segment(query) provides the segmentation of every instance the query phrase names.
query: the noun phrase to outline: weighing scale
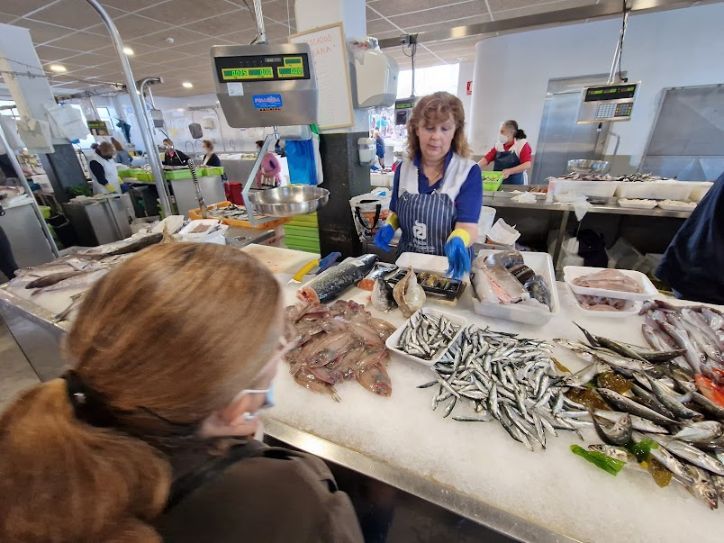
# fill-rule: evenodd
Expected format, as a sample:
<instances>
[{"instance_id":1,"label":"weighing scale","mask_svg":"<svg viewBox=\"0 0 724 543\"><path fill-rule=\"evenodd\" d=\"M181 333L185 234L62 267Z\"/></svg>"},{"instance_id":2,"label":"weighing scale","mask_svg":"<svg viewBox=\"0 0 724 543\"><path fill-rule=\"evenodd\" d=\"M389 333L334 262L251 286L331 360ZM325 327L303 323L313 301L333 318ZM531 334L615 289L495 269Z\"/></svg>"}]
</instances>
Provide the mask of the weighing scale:
<instances>
[{"instance_id":1,"label":"weighing scale","mask_svg":"<svg viewBox=\"0 0 724 543\"><path fill-rule=\"evenodd\" d=\"M256 225L273 219L260 215L250 195L250 190L263 159L269 149L273 149L279 137L276 126L308 125L317 122L318 102L318 87L309 45L304 43L296 44L261 44L225 46L212 46L211 53L217 95L228 124L233 128L273 127L275 133L267 136L242 191L250 223ZM299 186L297 191L281 191L284 187L269 190L279 192L276 199L270 199L278 204L280 216L289 216L288 204L317 201L315 205L307 207L309 213L327 201L317 193L328 191L315 187ZM264 42L264 30L260 2L255 1L260 36ZM274 216L274 210L267 205L264 212ZM294 201L285 202L284 198Z\"/></svg>"},{"instance_id":2,"label":"weighing scale","mask_svg":"<svg viewBox=\"0 0 724 543\"><path fill-rule=\"evenodd\" d=\"M413 96L409 98L396 100L394 105L395 111L395 126L406 126L417 101L417 98Z\"/></svg>"},{"instance_id":3,"label":"weighing scale","mask_svg":"<svg viewBox=\"0 0 724 543\"><path fill-rule=\"evenodd\" d=\"M601 85L584 88L582 92L581 106L579 110L578 124L587 124L617 121L630 121L634 103L641 81L636 83L614 84Z\"/></svg>"}]
</instances>

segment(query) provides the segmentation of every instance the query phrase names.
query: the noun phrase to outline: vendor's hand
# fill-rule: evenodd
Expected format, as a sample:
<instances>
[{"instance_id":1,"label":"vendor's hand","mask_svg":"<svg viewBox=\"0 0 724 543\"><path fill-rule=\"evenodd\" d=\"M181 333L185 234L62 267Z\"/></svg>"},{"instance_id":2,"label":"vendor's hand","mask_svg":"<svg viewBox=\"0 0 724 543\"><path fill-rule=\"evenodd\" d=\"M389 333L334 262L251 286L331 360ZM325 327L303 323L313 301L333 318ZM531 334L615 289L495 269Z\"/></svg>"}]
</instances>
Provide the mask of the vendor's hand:
<instances>
[{"instance_id":1,"label":"vendor's hand","mask_svg":"<svg viewBox=\"0 0 724 543\"><path fill-rule=\"evenodd\" d=\"M510 170L508 169L504 169L501 171L502 177L503 179L507 179L511 174Z\"/></svg>"},{"instance_id":2,"label":"vendor's hand","mask_svg":"<svg viewBox=\"0 0 724 543\"><path fill-rule=\"evenodd\" d=\"M469 246L470 238L469 234L463 230L458 229L454 231L449 238L445 246L445 253L448 258L449 265L448 276L457 280L461 280L465 274L470 272L471 266L471 259Z\"/></svg>"},{"instance_id":3,"label":"vendor's hand","mask_svg":"<svg viewBox=\"0 0 724 543\"><path fill-rule=\"evenodd\" d=\"M105 186L105 187L108 193L116 193L117 191L115 187L109 183Z\"/></svg>"},{"instance_id":4,"label":"vendor's hand","mask_svg":"<svg viewBox=\"0 0 724 543\"><path fill-rule=\"evenodd\" d=\"M388 253L391 249L390 244L394 236L395 230L392 225L386 224L381 228L380 228L375 236L374 241L375 246Z\"/></svg>"}]
</instances>

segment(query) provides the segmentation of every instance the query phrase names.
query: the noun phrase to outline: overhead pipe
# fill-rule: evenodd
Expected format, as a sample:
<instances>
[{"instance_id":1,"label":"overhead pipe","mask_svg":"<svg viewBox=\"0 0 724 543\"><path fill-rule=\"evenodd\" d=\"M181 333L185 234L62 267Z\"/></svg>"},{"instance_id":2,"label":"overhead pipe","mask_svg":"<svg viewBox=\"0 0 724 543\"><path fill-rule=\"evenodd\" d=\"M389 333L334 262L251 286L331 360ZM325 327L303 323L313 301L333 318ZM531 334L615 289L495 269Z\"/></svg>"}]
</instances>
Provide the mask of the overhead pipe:
<instances>
[{"instance_id":1,"label":"overhead pipe","mask_svg":"<svg viewBox=\"0 0 724 543\"><path fill-rule=\"evenodd\" d=\"M106 11L97 0L86 0L100 16L110 35L121 63L132 108L139 123L139 128L147 153L148 159L155 181L161 208L165 216L169 216L173 213L164 177L163 168L153 140L153 134L148 124L141 121L146 118L145 109L136 86L129 60L123 50L124 44L116 26Z\"/></svg>"}]
</instances>

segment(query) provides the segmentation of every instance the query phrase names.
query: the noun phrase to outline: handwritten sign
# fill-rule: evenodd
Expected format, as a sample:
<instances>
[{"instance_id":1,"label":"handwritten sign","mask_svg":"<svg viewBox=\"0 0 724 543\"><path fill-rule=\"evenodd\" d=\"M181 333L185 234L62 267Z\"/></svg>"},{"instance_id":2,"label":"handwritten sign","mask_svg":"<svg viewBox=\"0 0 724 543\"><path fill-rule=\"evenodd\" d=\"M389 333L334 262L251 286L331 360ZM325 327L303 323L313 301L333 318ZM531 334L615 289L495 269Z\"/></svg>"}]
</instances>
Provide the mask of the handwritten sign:
<instances>
[{"instance_id":1,"label":"handwritten sign","mask_svg":"<svg viewBox=\"0 0 724 543\"><path fill-rule=\"evenodd\" d=\"M310 45L312 61L318 84L318 122L320 129L325 130L352 126L354 122L354 116L350 86L348 54L341 23L320 27L290 36L290 43L306 43Z\"/></svg>"}]
</instances>

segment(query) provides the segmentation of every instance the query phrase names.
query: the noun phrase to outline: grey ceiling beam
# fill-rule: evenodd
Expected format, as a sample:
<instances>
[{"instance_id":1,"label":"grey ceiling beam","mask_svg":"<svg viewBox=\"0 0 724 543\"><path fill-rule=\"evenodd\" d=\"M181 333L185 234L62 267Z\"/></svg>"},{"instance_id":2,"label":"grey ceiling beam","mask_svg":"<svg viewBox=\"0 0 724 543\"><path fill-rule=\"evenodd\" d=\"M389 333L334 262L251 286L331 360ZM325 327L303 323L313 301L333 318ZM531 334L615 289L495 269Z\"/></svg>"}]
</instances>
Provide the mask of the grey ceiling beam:
<instances>
[{"instance_id":1,"label":"grey ceiling beam","mask_svg":"<svg viewBox=\"0 0 724 543\"><path fill-rule=\"evenodd\" d=\"M488 22L417 33L419 43L443 42L481 35L487 35L524 30L532 28L621 15L622 11L622 0L602 0L597 4L505 19L500 19ZM630 13L667 10L714 2L671 0L629 0L627 3ZM378 44L382 48L399 47L405 36L401 36L392 38L380 39Z\"/></svg>"}]
</instances>

